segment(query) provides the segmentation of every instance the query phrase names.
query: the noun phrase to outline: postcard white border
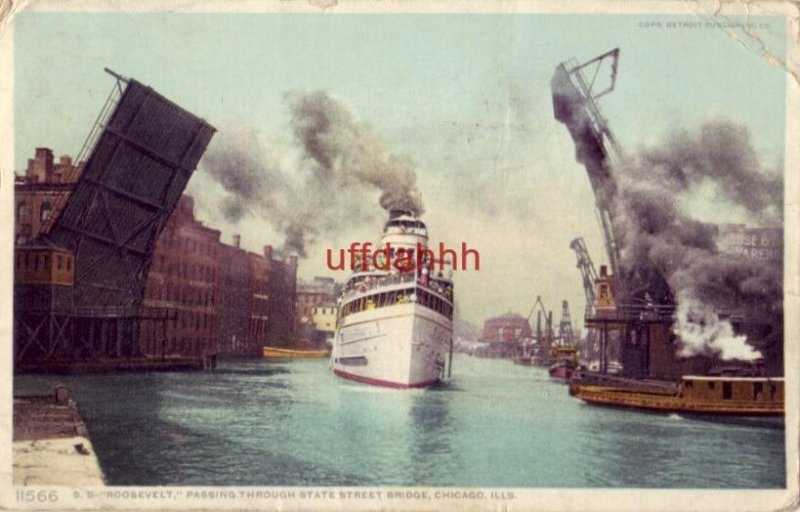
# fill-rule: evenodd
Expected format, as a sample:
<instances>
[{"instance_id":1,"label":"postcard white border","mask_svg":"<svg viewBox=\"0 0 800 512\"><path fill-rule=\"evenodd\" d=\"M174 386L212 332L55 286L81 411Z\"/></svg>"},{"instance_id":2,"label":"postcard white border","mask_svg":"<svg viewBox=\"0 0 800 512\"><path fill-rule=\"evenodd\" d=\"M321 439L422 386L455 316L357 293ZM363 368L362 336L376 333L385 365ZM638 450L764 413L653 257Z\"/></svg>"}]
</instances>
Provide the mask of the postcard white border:
<instances>
[{"instance_id":1,"label":"postcard white border","mask_svg":"<svg viewBox=\"0 0 800 512\"><path fill-rule=\"evenodd\" d=\"M705 1L692 2L607 0L601 1L486 1L464 2L448 0L401 1L310 0L306 2L279 1L163 0L157 3L129 1L76 0L70 1L43 0L16 4L11 9L41 12L236 12L329 13L476 13L537 13L682 14L735 16L771 15L785 17L787 38L787 78L785 242L785 340L787 475L788 489L781 490L531 489L481 489L487 494L493 491L515 493L516 499L501 501L460 499L447 501L411 500L392 501L299 499L279 500L236 499L184 501L171 499L76 499L72 489L44 487L58 491L59 500L51 509L150 509L188 510L213 508L303 510L533 510L707 510L711 511L788 509L797 506L798 486L798 445L800 441L798 415L800 313L800 294L800 144L800 118L798 114L800 79L800 51L798 36L798 9L787 2L726 3ZM0 257L0 316L0 366L5 372L0 383L3 399L0 404L0 433L4 442L0 443L0 506L29 510L47 508L41 504L21 505L14 501L11 474L11 344L12 250L6 250ZM0 220L6 228L0 233L0 247L13 248L13 174L14 166L13 71L13 26L5 19L0 21L0 203ZM210 488L171 487L167 488L107 487L109 491L151 491L156 489L186 492ZM385 491L389 488L359 488L319 487L330 491ZM247 491L255 488L224 487L218 489ZM302 488L281 487L264 489L297 491ZM425 489L432 495L437 488Z\"/></svg>"}]
</instances>

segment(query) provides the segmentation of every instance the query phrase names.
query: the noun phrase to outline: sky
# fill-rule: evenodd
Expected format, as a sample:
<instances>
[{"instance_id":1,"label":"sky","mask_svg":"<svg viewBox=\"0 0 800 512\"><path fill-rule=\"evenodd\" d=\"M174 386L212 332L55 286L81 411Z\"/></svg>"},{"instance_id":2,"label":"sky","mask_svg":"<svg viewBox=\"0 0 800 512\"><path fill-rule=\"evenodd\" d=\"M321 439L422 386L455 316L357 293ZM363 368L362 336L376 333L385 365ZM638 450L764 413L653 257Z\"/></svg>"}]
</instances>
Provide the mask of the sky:
<instances>
[{"instance_id":1,"label":"sky","mask_svg":"<svg viewBox=\"0 0 800 512\"><path fill-rule=\"evenodd\" d=\"M296 158L286 93L323 91L344 104L398 156L413 162L432 241L458 247L464 242L481 253L480 268L455 274L458 314L478 326L487 318L510 311L527 316L539 294L558 319L562 300L569 300L573 322L580 325L585 300L571 240L583 236L596 265L604 262L604 248L586 172L574 159L574 146L565 127L553 118L549 81L558 63L575 57L580 63L619 46L620 58L616 88L599 103L626 152L659 142L674 130L695 128L708 120L727 119L747 127L765 167L779 166L784 150L785 74L735 31L705 27L667 28L668 21L705 22L710 19L694 15L442 14L208 14L32 13L21 13L14 24L15 90L15 169L21 173L36 146L49 146L57 155L78 153L114 81L103 68L137 79L221 129L209 147L210 152L232 125L254 131L279 161ZM219 203L225 191L205 172L202 160L186 191L195 196L197 217L221 231L224 243L240 232L243 246L259 252L265 244L281 245L283 237L267 220L253 215L234 224L221 215ZM346 247L353 241L377 241L385 216L375 195L364 195L370 215L361 223L336 232L320 234L300 263L301 278L325 275L344 281L346 274L325 269L325 250ZM714 201L712 189L709 197L694 198L690 206L699 217L710 222L745 222L736 209ZM784 26L781 18L750 18L767 50L780 58L784 53Z\"/></svg>"}]
</instances>

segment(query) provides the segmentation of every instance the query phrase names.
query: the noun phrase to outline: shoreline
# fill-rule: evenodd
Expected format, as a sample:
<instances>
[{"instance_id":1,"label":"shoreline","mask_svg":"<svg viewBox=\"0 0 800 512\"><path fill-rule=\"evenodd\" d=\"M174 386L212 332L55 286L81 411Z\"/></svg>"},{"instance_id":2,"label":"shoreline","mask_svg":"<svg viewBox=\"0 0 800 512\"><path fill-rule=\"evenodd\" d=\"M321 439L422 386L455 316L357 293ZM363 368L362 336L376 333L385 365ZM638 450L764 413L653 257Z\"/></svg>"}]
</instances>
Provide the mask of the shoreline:
<instances>
[{"instance_id":1,"label":"shoreline","mask_svg":"<svg viewBox=\"0 0 800 512\"><path fill-rule=\"evenodd\" d=\"M13 441L12 445L13 475L13 485L105 486L104 477L86 426L66 388L58 385L52 395L15 396L13 400Z\"/></svg>"}]
</instances>

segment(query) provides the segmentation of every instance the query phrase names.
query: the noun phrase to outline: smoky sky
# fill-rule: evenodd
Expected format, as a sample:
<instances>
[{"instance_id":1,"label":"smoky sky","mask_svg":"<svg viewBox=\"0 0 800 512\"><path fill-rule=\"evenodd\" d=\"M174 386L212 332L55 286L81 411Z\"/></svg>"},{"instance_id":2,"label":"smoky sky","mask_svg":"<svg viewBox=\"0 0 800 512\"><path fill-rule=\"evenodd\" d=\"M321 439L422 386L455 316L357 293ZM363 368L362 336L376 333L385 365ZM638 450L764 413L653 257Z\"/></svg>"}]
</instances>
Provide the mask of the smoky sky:
<instances>
[{"instance_id":1,"label":"smoky sky","mask_svg":"<svg viewBox=\"0 0 800 512\"><path fill-rule=\"evenodd\" d=\"M424 210L416 182L417 178L415 166L409 159L391 153L385 141L371 126L360 120L350 106L323 91L307 92L294 91L286 94L284 98L290 117L288 131L292 136L292 148L271 147L266 137L253 127L234 122L221 126L217 137L204 157L202 168L225 189L226 193L220 204L220 211L229 221L237 222L248 216L266 221L285 236L283 250L306 257L306 248L322 233L339 233L376 216L372 194L377 195L377 201L385 210L402 209L422 214Z\"/></svg>"},{"instance_id":2,"label":"smoky sky","mask_svg":"<svg viewBox=\"0 0 800 512\"><path fill-rule=\"evenodd\" d=\"M747 128L729 121L714 120L694 130L684 130L670 134L660 145L640 150L636 155L623 160L615 169L616 201L610 214L621 250L621 266L625 272L644 267L653 267L663 274L678 304L680 314L675 329L683 338L685 356L700 353L717 353L725 357L752 358L758 354L742 346L745 338L734 335L727 322L714 315L713 311L737 309L779 322L782 309L782 267L764 262L721 253L717 246L720 226L693 218L681 205L681 199L697 191L706 180L711 180L716 197L707 197L719 209L733 205L743 207L751 219L775 226L780 224L783 196L782 174L776 170L764 168L760 162Z\"/></svg>"}]
</instances>

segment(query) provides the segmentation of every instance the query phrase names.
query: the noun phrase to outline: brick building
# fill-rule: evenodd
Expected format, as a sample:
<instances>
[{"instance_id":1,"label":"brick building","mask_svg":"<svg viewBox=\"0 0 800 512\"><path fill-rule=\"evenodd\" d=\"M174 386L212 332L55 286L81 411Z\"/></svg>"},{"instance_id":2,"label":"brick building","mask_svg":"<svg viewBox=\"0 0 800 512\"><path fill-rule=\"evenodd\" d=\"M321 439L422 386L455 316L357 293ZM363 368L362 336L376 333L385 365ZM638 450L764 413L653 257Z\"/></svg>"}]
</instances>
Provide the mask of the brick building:
<instances>
[{"instance_id":1,"label":"brick building","mask_svg":"<svg viewBox=\"0 0 800 512\"><path fill-rule=\"evenodd\" d=\"M484 326L482 340L489 343L515 343L524 338L530 338L532 334L529 322L525 318L518 314L514 313L508 313L503 315L486 320Z\"/></svg>"},{"instance_id":2,"label":"brick building","mask_svg":"<svg viewBox=\"0 0 800 512\"><path fill-rule=\"evenodd\" d=\"M253 295L250 257L246 251L240 248L240 235L233 235L233 245L221 244L220 259L224 264L220 266L219 293L220 301L226 306L219 311L219 351L223 353L242 355L253 354L259 349L252 344L250 321L250 309L251 299Z\"/></svg>"},{"instance_id":3,"label":"brick building","mask_svg":"<svg viewBox=\"0 0 800 512\"><path fill-rule=\"evenodd\" d=\"M34 158L28 160L27 167L24 176L16 176L15 183L15 244L20 245L33 238L46 229L65 203L68 196L81 174L83 163L73 164L71 157L67 155L61 156L58 162L54 162L53 152L48 148L36 148Z\"/></svg>"},{"instance_id":4,"label":"brick building","mask_svg":"<svg viewBox=\"0 0 800 512\"><path fill-rule=\"evenodd\" d=\"M273 257L272 246L265 246L262 255L239 248L240 237L235 236L233 246L220 243L220 231L206 226L194 217L194 198L184 195L167 221L156 243L146 280L137 336L142 354L151 357L176 356L201 356L219 353L260 355L263 345L286 345L294 338L296 319L295 315L297 258L293 256L284 261ZM15 240L17 246L25 245L16 273L24 279L30 273L24 254L29 254L30 268L34 269L46 258L37 255L38 245L27 242L48 230L50 222L64 205L80 176L84 164L73 165L70 156L62 156L56 164L49 148L37 148L33 159L29 160L24 176L17 176L15 182ZM59 255L51 256L58 269Z\"/></svg>"},{"instance_id":5,"label":"brick building","mask_svg":"<svg viewBox=\"0 0 800 512\"><path fill-rule=\"evenodd\" d=\"M293 254L284 261L273 257L272 246L266 246L264 250L264 261L268 269L269 281L268 289L269 299L269 314L266 344L273 346L287 346L291 344L296 332L297 257Z\"/></svg>"},{"instance_id":6,"label":"brick building","mask_svg":"<svg viewBox=\"0 0 800 512\"><path fill-rule=\"evenodd\" d=\"M180 199L157 241L146 283L143 305L143 317L140 330L140 345L144 355L185 355L200 356L218 352L218 314L222 306L219 301L220 231L205 226L194 218L194 200L189 196L183 195Z\"/></svg>"}]
</instances>

